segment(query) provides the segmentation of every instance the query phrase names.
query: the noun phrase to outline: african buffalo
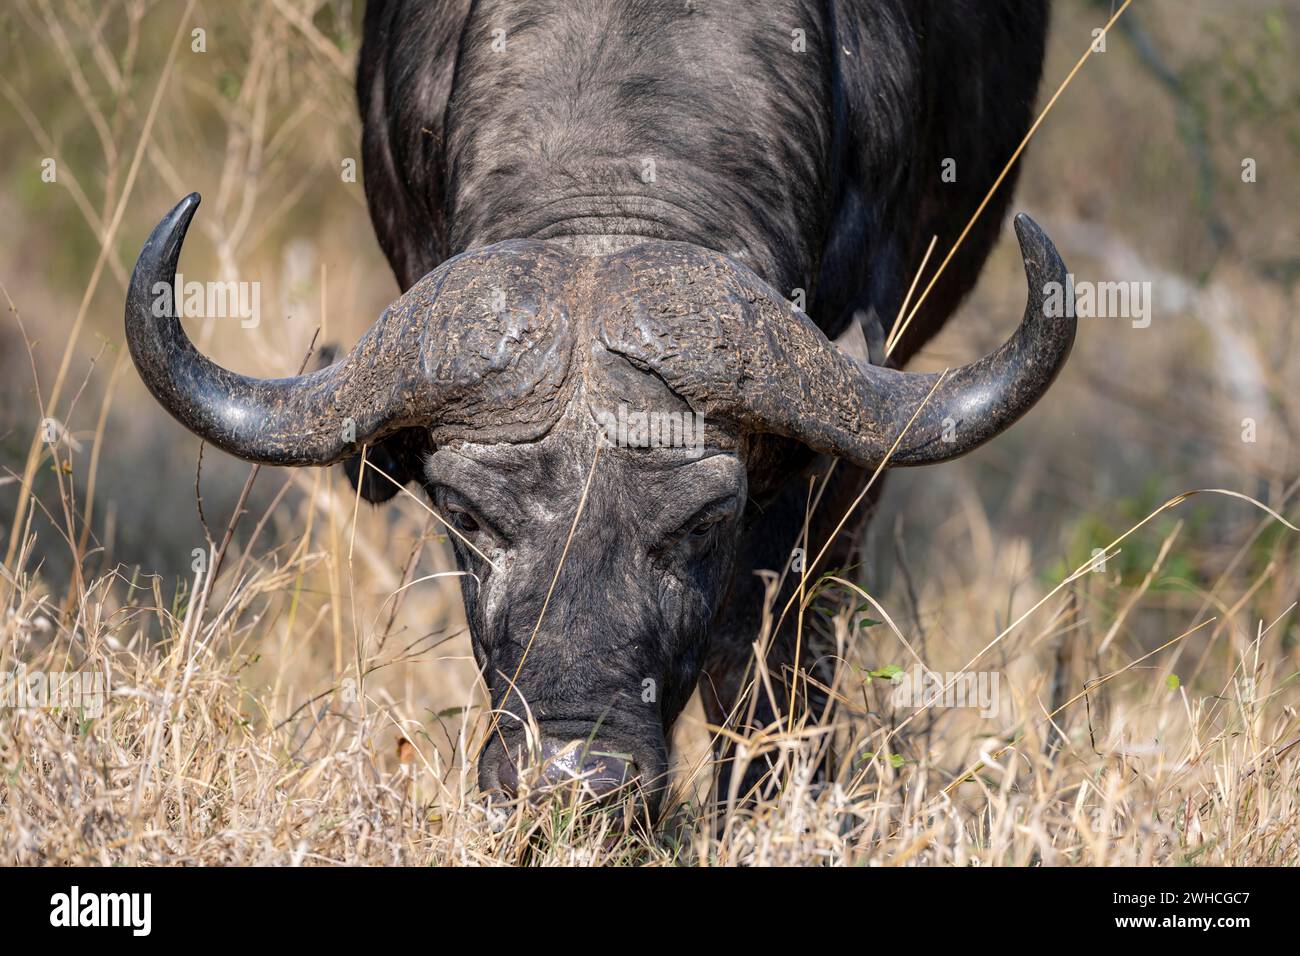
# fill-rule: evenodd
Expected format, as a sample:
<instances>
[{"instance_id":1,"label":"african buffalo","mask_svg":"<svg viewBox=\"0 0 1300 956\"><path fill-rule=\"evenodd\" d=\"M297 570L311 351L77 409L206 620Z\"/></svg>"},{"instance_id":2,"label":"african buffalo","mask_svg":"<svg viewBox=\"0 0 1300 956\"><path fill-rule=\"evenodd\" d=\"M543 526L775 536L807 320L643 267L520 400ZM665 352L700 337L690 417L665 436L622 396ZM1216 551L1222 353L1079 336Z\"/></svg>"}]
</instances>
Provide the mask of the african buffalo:
<instances>
[{"instance_id":1,"label":"african buffalo","mask_svg":"<svg viewBox=\"0 0 1300 956\"><path fill-rule=\"evenodd\" d=\"M134 271L125 314L130 353L153 396L189 430L237 457L276 466L346 463L368 501L385 501L405 482L420 482L451 529L474 650L500 721L478 764L481 788L515 790L525 763L549 781L578 773L598 795L635 776L653 803L668 770L668 731L698 684L711 721L725 722L741 692L764 602L763 569L787 569L803 528L810 478L840 459L811 522L810 542L825 541L873 468L936 463L965 453L1009 427L1045 393L1068 356L1075 321L1043 314L1044 288L1066 277L1053 243L1023 215L1014 222L1028 278L1028 306L1014 335L994 353L940 377L901 369L969 292L1000 229L1013 181L1002 184L887 360L879 348L932 236L951 245L1029 128L1043 57L1048 3L1034 0L371 0L358 70L366 191L377 237L404 291L342 362L299 377L258 381L218 367L194 349L170 309L156 309L155 284L171 282L198 196L184 198L150 235ZM692 441L633 441L611 423L663 419L690 425ZM768 665L778 677L799 665L789 617L770 647ZM541 745L522 753L526 714L541 728ZM844 562L848 537L821 564ZM357 465L361 450L390 479ZM773 719L766 699L748 721Z\"/></svg>"}]
</instances>

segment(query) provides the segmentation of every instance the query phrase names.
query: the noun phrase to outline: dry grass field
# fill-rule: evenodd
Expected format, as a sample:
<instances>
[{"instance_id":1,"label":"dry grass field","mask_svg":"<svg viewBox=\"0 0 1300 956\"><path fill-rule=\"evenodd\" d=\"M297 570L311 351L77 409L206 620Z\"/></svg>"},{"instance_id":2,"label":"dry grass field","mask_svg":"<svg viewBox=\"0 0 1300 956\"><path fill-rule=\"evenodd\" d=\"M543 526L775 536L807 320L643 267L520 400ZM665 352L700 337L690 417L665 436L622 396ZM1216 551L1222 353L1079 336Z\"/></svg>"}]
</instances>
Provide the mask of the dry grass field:
<instances>
[{"instance_id":1,"label":"dry grass field","mask_svg":"<svg viewBox=\"0 0 1300 956\"><path fill-rule=\"evenodd\" d=\"M827 713L797 713L742 741L742 757L776 761L770 795L713 794L709 744L719 733L693 701L677 726L671 793L660 821L556 799L487 805L476 791L473 763L490 718L470 650L454 563L439 519L412 493L378 509L358 500L342 471L252 469L200 444L154 404L134 372L121 335L125 283L147 230L184 193L205 194L181 269L190 276L260 282L263 319L255 328L216 318L189 328L201 350L246 374L289 375L321 344L350 346L397 292L369 224L358 170L359 130L351 89L361 7L344 0L228 4L202 0L14 0L0 16L0 483L0 674L107 673L103 707L0 706L0 864L121 864L1248 866L1300 864L1300 354L1295 335L1300 273L1300 10L1292 0L1136 0L1052 107L1028 150L1015 203L1042 223L1079 279L1150 282L1150 319L1082 318L1075 352L1056 387L1014 430L956 464L892 474L865 538L863 564L808 578L800 612L836 705ZM1025 301L1020 262L1008 232L968 302L916 365L929 370L968 360L1004 339ZM1059 0L1040 102L1046 103L1109 16L1110 3ZM900 700L893 677L919 667L996 681L989 709ZM782 681L756 657L752 694ZM836 779L814 786L811 769L829 751Z\"/></svg>"}]
</instances>

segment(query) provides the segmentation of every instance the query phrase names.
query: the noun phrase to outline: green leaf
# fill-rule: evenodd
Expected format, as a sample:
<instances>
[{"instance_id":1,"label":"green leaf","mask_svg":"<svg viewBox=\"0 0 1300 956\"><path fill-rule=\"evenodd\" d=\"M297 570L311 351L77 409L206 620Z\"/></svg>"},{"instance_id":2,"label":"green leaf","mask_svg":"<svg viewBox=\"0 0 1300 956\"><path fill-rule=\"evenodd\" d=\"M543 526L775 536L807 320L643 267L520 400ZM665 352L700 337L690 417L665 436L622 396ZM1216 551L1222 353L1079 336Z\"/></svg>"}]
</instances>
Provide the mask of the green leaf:
<instances>
[{"instance_id":1,"label":"green leaf","mask_svg":"<svg viewBox=\"0 0 1300 956\"><path fill-rule=\"evenodd\" d=\"M902 668L896 665L887 665L885 666L868 672L868 679L876 678L890 680L894 677L904 673Z\"/></svg>"},{"instance_id":2,"label":"green leaf","mask_svg":"<svg viewBox=\"0 0 1300 956\"><path fill-rule=\"evenodd\" d=\"M1169 674L1165 682L1168 689L1173 690L1177 689L1180 685L1180 680L1176 674Z\"/></svg>"},{"instance_id":3,"label":"green leaf","mask_svg":"<svg viewBox=\"0 0 1300 956\"><path fill-rule=\"evenodd\" d=\"M226 99L232 102L238 99L241 86L241 80L236 74L230 71L223 71L219 76L217 82L219 93Z\"/></svg>"},{"instance_id":4,"label":"green leaf","mask_svg":"<svg viewBox=\"0 0 1300 956\"><path fill-rule=\"evenodd\" d=\"M895 753L889 755L887 759L892 768L900 769L905 765L906 761L904 757L900 754ZM855 768L869 762L877 756L874 752L865 752L859 755L855 763Z\"/></svg>"}]
</instances>

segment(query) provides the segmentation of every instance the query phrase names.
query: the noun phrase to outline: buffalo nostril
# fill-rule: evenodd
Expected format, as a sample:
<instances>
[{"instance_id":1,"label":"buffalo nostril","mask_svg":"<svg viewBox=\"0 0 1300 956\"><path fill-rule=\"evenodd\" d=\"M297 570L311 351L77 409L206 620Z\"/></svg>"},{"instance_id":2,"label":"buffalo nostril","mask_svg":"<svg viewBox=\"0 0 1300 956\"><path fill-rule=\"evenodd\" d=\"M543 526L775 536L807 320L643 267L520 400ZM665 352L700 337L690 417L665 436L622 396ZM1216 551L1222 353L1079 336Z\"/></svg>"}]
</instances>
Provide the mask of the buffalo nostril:
<instances>
[{"instance_id":1,"label":"buffalo nostril","mask_svg":"<svg viewBox=\"0 0 1300 956\"><path fill-rule=\"evenodd\" d=\"M558 790L572 787L577 792L598 798L606 797L627 786L636 776L637 766L630 760L602 749L599 744L583 740L564 741L544 739L539 753L540 773L526 756L519 763L508 753L499 764L498 777L501 788L512 797L519 791L521 763L529 769L523 769L523 776L538 790Z\"/></svg>"},{"instance_id":2,"label":"buffalo nostril","mask_svg":"<svg viewBox=\"0 0 1300 956\"><path fill-rule=\"evenodd\" d=\"M581 773L582 785L590 790L598 798L606 797L627 786L636 775L635 765L626 759L610 754L592 754L587 757Z\"/></svg>"}]
</instances>

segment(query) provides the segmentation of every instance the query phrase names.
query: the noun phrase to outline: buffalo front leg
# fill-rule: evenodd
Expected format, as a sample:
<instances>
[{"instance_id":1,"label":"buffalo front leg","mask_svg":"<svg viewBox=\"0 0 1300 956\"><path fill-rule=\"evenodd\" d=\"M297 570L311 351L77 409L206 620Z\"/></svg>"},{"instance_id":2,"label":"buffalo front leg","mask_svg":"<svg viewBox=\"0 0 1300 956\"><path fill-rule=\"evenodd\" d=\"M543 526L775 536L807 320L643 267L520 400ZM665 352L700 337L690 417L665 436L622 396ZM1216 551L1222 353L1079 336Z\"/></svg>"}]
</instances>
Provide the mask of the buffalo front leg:
<instances>
[{"instance_id":1,"label":"buffalo front leg","mask_svg":"<svg viewBox=\"0 0 1300 956\"><path fill-rule=\"evenodd\" d=\"M747 530L733 585L715 628L700 682L701 698L713 738L717 773L717 798L720 802L749 801L773 792L783 774L781 761L790 757L776 748L739 743L797 727L816 725L828 717L827 668L817 666L818 653L806 622L802 638L798 626L798 594L801 578L807 588L817 576L850 565L866 520L879 498L880 478L854 510L852 506L869 477L865 472L841 461L833 470L815 510L807 517L809 532L801 570L793 549L804 546L804 525L809 505L829 467L830 459L817 458L800 479L781 491ZM832 760L828 740L818 753L814 777L824 778ZM818 564L811 564L847 513L847 519ZM773 573L781 580L779 590L773 586Z\"/></svg>"}]
</instances>

